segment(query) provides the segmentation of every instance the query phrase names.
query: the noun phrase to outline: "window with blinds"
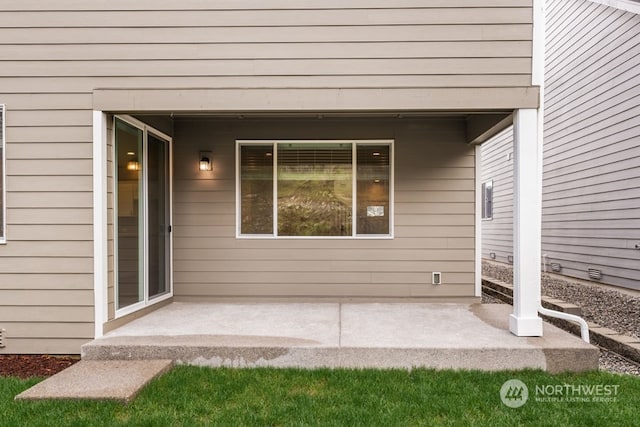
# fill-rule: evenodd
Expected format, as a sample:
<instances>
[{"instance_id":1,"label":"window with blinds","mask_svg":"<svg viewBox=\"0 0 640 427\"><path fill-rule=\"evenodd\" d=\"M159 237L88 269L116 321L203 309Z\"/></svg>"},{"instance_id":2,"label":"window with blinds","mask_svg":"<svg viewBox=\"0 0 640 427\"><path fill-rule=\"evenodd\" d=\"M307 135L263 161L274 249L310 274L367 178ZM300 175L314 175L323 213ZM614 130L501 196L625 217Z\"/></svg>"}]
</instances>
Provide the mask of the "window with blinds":
<instances>
[{"instance_id":1,"label":"window with blinds","mask_svg":"<svg viewBox=\"0 0 640 427\"><path fill-rule=\"evenodd\" d=\"M392 141L238 141L238 210L238 236L273 237L334 237L391 236L391 223L392 167L391 163Z\"/></svg>"}]
</instances>

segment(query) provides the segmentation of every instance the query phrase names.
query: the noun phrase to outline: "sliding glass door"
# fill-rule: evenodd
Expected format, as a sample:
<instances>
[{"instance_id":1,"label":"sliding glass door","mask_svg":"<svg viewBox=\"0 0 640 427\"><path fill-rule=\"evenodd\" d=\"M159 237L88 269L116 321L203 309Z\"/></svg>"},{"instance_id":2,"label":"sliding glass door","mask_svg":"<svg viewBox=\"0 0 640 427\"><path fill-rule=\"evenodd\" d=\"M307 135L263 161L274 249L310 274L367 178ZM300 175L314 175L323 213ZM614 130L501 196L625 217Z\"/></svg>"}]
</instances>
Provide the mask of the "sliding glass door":
<instances>
[{"instance_id":1,"label":"sliding glass door","mask_svg":"<svg viewBox=\"0 0 640 427\"><path fill-rule=\"evenodd\" d=\"M149 277L148 286L148 297L153 298L165 294L169 288L170 225L169 184L169 142L150 133L147 138L148 152L148 183L147 187L148 203L148 273Z\"/></svg>"},{"instance_id":2,"label":"sliding glass door","mask_svg":"<svg viewBox=\"0 0 640 427\"><path fill-rule=\"evenodd\" d=\"M131 118L118 116L115 121L115 179L116 183L115 200L116 251L115 256L116 277L115 296L116 310L122 314L143 307L157 299L171 294L170 261L171 257L170 222L171 215L170 210L170 138Z\"/></svg>"}]
</instances>

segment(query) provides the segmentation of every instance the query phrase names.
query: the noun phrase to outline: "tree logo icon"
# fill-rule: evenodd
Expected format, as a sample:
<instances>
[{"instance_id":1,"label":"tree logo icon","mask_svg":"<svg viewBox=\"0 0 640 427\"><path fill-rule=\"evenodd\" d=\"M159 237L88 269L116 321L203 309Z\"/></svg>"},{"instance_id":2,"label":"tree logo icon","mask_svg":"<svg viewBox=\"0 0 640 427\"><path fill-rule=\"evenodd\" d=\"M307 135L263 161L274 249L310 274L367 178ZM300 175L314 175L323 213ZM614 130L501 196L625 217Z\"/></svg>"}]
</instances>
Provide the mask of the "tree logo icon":
<instances>
[{"instance_id":1,"label":"tree logo icon","mask_svg":"<svg viewBox=\"0 0 640 427\"><path fill-rule=\"evenodd\" d=\"M527 386L521 381L517 379L512 379L505 382L500 389L500 396L503 403L510 408L517 408L522 406L528 401L529 393Z\"/></svg>"}]
</instances>

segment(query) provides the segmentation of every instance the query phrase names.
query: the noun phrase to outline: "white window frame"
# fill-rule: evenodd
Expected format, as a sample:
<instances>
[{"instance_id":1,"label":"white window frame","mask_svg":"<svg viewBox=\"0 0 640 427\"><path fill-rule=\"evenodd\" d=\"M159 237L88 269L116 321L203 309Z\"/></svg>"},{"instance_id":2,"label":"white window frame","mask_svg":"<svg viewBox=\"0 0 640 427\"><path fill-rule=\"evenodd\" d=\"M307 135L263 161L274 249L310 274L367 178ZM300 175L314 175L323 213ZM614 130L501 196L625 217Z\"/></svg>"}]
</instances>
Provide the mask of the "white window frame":
<instances>
[{"instance_id":1,"label":"white window frame","mask_svg":"<svg viewBox=\"0 0 640 427\"><path fill-rule=\"evenodd\" d=\"M481 185L481 217L483 221L488 221L493 219L493 180L486 180ZM491 190L490 211L488 216L487 214L487 188L490 188Z\"/></svg>"},{"instance_id":2,"label":"white window frame","mask_svg":"<svg viewBox=\"0 0 640 427\"><path fill-rule=\"evenodd\" d=\"M2 232L0 236L0 244L6 244L7 240L7 209L6 205L7 199L6 176L6 104L0 104L0 114L2 138L0 140L0 145L2 149L2 172L0 176L2 193L1 197L2 203L1 211L2 215Z\"/></svg>"},{"instance_id":3,"label":"white window frame","mask_svg":"<svg viewBox=\"0 0 640 427\"><path fill-rule=\"evenodd\" d=\"M236 210L235 214L236 220L236 238L241 239L320 239L324 240L337 239L394 239L394 181L395 159L394 146L395 141L391 139L366 139L340 140L324 139L322 140L236 140ZM277 147L278 143L293 143L297 144L306 143L325 143L329 144L342 143L352 143L352 234L348 236L278 236L277 197ZM357 145L375 145L388 146L390 155L389 194L389 234L357 234L356 214L357 208L357 188L356 149ZM241 234L241 204L240 147L247 145L273 145L273 191L273 234Z\"/></svg>"}]
</instances>

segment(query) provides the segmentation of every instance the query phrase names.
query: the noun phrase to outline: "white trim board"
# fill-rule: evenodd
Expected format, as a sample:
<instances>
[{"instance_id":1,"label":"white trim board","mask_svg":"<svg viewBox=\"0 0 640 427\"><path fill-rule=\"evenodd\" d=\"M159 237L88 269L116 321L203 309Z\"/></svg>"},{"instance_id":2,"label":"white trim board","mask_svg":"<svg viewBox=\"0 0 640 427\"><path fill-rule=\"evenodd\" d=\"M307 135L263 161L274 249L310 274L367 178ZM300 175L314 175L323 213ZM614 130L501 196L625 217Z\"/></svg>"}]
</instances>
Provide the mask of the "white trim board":
<instances>
[{"instance_id":1,"label":"white trim board","mask_svg":"<svg viewBox=\"0 0 640 427\"><path fill-rule=\"evenodd\" d=\"M481 145L478 143L475 147L475 257L474 288L476 297L482 297L482 216L481 212L482 200L482 188L481 171L482 173Z\"/></svg>"},{"instance_id":2,"label":"white trim board","mask_svg":"<svg viewBox=\"0 0 640 427\"><path fill-rule=\"evenodd\" d=\"M106 168L107 150L107 140L106 115L101 111L93 110L93 205L94 269L94 305L95 339L103 336L103 325L107 320L107 294L108 262L107 258L108 250L107 237L108 233L107 224L107 172Z\"/></svg>"}]
</instances>

